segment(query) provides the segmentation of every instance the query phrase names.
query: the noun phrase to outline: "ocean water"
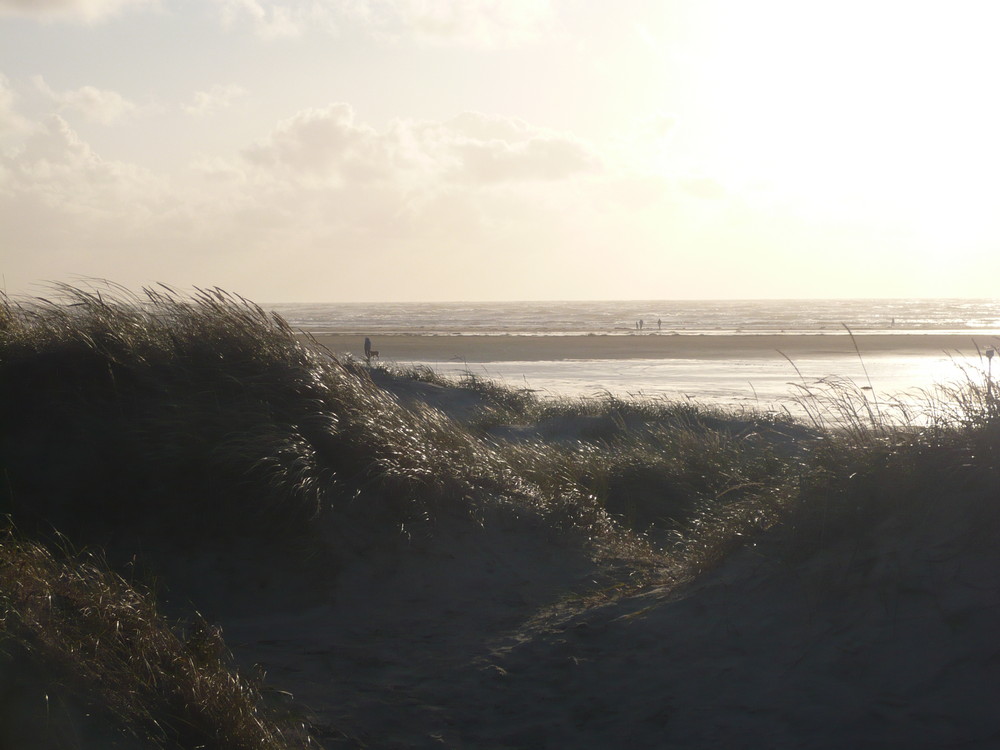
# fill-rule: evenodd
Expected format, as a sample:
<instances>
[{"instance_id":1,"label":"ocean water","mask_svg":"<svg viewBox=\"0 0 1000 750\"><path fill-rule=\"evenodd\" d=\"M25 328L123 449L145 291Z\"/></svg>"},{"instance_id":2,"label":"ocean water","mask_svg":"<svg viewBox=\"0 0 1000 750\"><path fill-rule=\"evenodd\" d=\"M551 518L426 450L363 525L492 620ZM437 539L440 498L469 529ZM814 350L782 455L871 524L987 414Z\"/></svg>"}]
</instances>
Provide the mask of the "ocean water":
<instances>
[{"instance_id":1,"label":"ocean water","mask_svg":"<svg viewBox=\"0 0 1000 750\"><path fill-rule=\"evenodd\" d=\"M456 336L472 334L538 336L634 333L641 319L643 330L695 334L736 334L841 332L845 326L859 336L874 333L961 333L993 344L1000 335L1000 300L924 299L912 300L657 301L290 304L266 305L286 318L294 328L312 332L376 336L394 334ZM703 403L743 404L766 409L796 409L797 397L830 381L853 383L871 398L900 401L920 408L937 387L985 377L986 361L942 351L932 355L867 355L795 360L794 366L780 356L725 362L698 359L497 361L474 364L451 361L399 362L425 365L445 374L471 373L535 391L543 397L614 395L693 400Z\"/></svg>"},{"instance_id":2,"label":"ocean water","mask_svg":"<svg viewBox=\"0 0 1000 750\"><path fill-rule=\"evenodd\" d=\"M897 331L1000 333L1000 300L939 299L933 300L622 301L562 302L280 304L267 305L282 314L294 327L316 332L373 334L386 333L434 334L438 335L491 334L539 335L631 332L641 319L645 330L709 333L817 332L842 329L846 325L856 332Z\"/></svg>"}]
</instances>

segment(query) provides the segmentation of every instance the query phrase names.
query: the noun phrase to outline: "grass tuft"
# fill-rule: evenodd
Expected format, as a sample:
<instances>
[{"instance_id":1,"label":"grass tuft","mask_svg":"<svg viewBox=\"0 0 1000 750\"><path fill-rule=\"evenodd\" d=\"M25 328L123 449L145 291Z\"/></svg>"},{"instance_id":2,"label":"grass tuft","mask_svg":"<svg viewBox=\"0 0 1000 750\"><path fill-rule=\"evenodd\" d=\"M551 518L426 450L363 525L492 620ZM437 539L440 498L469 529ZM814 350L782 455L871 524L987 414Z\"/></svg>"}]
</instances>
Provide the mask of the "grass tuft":
<instances>
[{"instance_id":1,"label":"grass tuft","mask_svg":"<svg viewBox=\"0 0 1000 750\"><path fill-rule=\"evenodd\" d=\"M265 710L259 687L237 674L218 630L197 619L189 625L185 635L167 626L151 597L133 587L92 556L67 554L59 557L38 544L20 540L8 533L0 541L0 647L7 655L6 680L14 663L47 685L46 692L21 698L25 709L38 711L50 691L82 709L74 714L63 710L56 718L60 735L80 730L69 725L82 722L89 712L96 712L107 724L105 731L109 738L122 733L158 747L212 747L233 749L311 747L305 726L281 724ZM39 723L35 740L41 746L45 734L56 730ZM20 654L20 663L10 656Z\"/></svg>"}]
</instances>

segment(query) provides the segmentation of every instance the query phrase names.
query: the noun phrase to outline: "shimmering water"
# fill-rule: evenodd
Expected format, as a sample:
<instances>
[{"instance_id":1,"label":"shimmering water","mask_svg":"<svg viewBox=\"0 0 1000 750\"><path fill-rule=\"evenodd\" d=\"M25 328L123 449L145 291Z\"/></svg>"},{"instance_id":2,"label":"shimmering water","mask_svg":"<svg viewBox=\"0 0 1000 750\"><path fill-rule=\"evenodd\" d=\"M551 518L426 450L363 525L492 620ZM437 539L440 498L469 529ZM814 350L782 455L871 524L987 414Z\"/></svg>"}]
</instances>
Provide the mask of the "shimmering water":
<instances>
[{"instance_id":1,"label":"shimmering water","mask_svg":"<svg viewBox=\"0 0 1000 750\"><path fill-rule=\"evenodd\" d=\"M812 332L843 329L844 324L856 332L889 331L960 331L1000 333L1000 300L931 300L637 301L553 302L285 304L267 305L284 315L293 326L317 332L475 334L578 334L634 331L640 319L644 330L717 333Z\"/></svg>"},{"instance_id":2,"label":"shimmering water","mask_svg":"<svg viewBox=\"0 0 1000 750\"><path fill-rule=\"evenodd\" d=\"M930 300L665 301L465 303L279 304L266 306L282 314L295 327L316 333L439 335L487 334L500 335L633 334L641 319L644 331L716 334L805 333L843 331L845 325L859 335L878 332L958 332L993 344L1000 333L1000 300ZM495 361L475 365L451 361L421 362L441 372L458 374L466 371L553 396L590 396L605 393L691 399L704 403L742 403L764 408L786 408L796 396L826 378L852 382L870 396L926 402L926 393L939 385L986 377L986 361L945 351L929 355L866 355L864 361L855 356L796 360L794 366L780 356L739 361L684 359L623 360Z\"/></svg>"}]
</instances>

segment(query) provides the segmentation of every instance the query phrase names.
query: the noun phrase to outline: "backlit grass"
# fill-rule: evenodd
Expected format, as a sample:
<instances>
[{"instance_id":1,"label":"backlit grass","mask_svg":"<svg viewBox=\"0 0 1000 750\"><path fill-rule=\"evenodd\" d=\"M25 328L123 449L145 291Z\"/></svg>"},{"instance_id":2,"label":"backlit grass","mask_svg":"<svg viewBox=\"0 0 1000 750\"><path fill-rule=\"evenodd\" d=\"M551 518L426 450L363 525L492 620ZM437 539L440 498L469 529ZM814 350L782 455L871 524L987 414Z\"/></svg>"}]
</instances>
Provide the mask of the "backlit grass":
<instances>
[{"instance_id":1,"label":"backlit grass","mask_svg":"<svg viewBox=\"0 0 1000 750\"><path fill-rule=\"evenodd\" d=\"M546 399L473 376L450 380L431 372L370 368L301 340L281 318L240 297L213 288L186 296L164 287L135 294L105 285L92 288L57 286L51 300L3 301L0 311L0 505L16 532L0 538L0 633L11 663L59 686L66 703L106 718L116 737L138 737L164 746L293 747L307 742L305 729L283 724L262 707L261 689L233 671L222 634L190 613L191 628L170 626L152 595L128 584L97 557L69 553L68 549L106 549L118 559L141 555L148 544L226 551L226 542L251 541L264 557L299 550L298 566L336 575L331 559L349 565L350 551L434 526L444 516L483 526L502 517L505 528L542 527L568 546L617 565L634 587L668 569L695 575L763 532L784 534L787 559L802 560L838 537L869 538L892 517L917 518L938 495L960 486L971 503L996 491L999 426L994 393L983 371L970 369L957 381L927 394L920 410L877 399L870 387L834 380L799 388L805 420L744 409L705 408L683 400ZM476 409L461 420L418 400L404 403L373 376L429 381L449 392L473 397Z\"/></svg>"}]
</instances>

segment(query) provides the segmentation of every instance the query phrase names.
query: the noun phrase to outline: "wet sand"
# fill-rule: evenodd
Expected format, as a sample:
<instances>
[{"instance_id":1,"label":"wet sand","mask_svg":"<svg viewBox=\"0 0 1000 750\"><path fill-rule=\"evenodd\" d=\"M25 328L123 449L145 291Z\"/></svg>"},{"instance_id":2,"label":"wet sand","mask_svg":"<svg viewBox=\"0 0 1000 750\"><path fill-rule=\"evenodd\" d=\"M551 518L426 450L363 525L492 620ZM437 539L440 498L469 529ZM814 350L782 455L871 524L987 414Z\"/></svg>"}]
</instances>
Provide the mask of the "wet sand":
<instances>
[{"instance_id":1,"label":"wet sand","mask_svg":"<svg viewBox=\"0 0 1000 750\"><path fill-rule=\"evenodd\" d=\"M853 340L847 333L731 335L651 333L641 334L523 336L509 335L372 335L373 346L385 361L450 362L474 362L627 359L748 359L835 357L856 356L855 344L862 355L974 355L988 347L1000 345L1000 337L992 335L921 333L893 334L856 334ZM347 353L362 358L364 335L323 334L314 337L318 343L335 354Z\"/></svg>"}]
</instances>

